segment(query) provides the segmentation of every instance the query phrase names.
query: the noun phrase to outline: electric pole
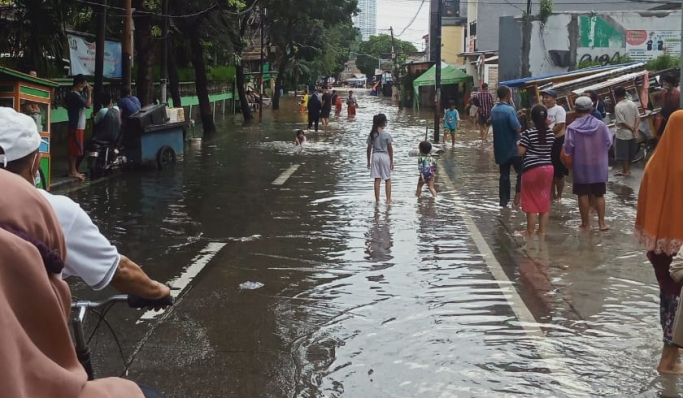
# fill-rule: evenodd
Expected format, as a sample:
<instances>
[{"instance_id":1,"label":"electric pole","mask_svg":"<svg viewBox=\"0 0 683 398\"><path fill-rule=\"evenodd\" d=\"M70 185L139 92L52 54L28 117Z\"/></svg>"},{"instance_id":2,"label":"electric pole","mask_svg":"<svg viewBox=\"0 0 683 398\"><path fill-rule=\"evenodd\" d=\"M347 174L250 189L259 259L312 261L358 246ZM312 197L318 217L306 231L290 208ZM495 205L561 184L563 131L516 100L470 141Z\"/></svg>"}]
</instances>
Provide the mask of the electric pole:
<instances>
[{"instance_id":1,"label":"electric pole","mask_svg":"<svg viewBox=\"0 0 683 398\"><path fill-rule=\"evenodd\" d=\"M264 53L263 49L264 45L264 18L265 14L264 9L260 9L260 72L259 76L260 80L259 85L260 94L259 113L259 121L260 123L262 120L263 98L264 86L264 75L263 70L265 65L264 62Z\"/></svg>"},{"instance_id":2,"label":"electric pole","mask_svg":"<svg viewBox=\"0 0 683 398\"><path fill-rule=\"evenodd\" d=\"M161 75L160 89L161 91L161 103L163 104L167 103L167 93L168 71L168 47L169 25L169 18L168 14L169 10L169 0L162 0L162 11L163 17L162 33L163 39L162 50ZM178 106L175 103L174 106Z\"/></svg>"},{"instance_id":3,"label":"electric pole","mask_svg":"<svg viewBox=\"0 0 683 398\"><path fill-rule=\"evenodd\" d=\"M394 67L392 71L392 76L395 80L394 82L394 86L396 89L399 108L402 108L400 89L400 66L398 60L398 55L399 49L394 40L394 34L393 27L390 27L391 36L392 42L392 58Z\"/></svg>"},{"instance_id":4,"label":"electric pole","mask_svg":"<svg viewBox=\"0 0 683 398\"><path fill-rule=\"evenodd\" d=\"M106 0L101 0L101 4L96 5L97 15L97 27L96 38L95 61L95 71L94 94L93 110L98 111L101 107L101 100L100 95L103 91L104 75L103 77L104 69L105 37L106 31Z\"/></svg>"},{"instance_id":5,"label":"electric pole","mask_svg":"<svg viewBox=\"0 0 683 398\"><path fill-rule=\"evenodd\" d=\"M532 11L532 4L531 0L527 0L527 8L526 13L529 17L531 15Z\"/></svg>"},{"instance_id":6,"label":"electric pole","mask_svg":"<svg viewBox=\"0 0 683 398\"><path fill-rule=\"evenodd\" d=\"M132 0L124 0L125 8L125 13L122 46L122 87L131 89L132 83L132 46Z\"/></svg>"},{"instance_id":7,"label":"electric pole","mask_svg":"<svg viewBox=\"0 0 683 398\"><path fill-rule=\"evenodd\" d=\"M436 0L437 4L436 17L435 41L436 41L434 48L435 58L435 103L434 126L434 143L439 143L440 137L439 129L440 131L441 99L441 73L442 33L442 22L443 0Z\"/></svg>"}]
</instances>

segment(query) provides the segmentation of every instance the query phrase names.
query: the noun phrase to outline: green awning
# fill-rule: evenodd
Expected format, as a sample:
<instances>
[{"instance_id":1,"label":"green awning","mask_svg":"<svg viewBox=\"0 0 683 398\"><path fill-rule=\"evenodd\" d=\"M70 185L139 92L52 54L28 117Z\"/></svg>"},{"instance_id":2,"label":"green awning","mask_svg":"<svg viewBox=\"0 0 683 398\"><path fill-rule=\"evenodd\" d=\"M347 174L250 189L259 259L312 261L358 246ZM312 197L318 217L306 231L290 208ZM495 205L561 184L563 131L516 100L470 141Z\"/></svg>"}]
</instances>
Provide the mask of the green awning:
<instances>
[{"instance_id":1,"label":"green awning","mask_svg":"<svg viewBox=\"0 0 683 398\"><path fill-rule=\"evenodd\" d=\"M0 80L8 79L11 80L19 80L33 83L44 86L51 87L58 87L58 84L50 80L33 77L27 74L22 73L5 67L0 67Z\"/></svg>"},{"instance_id":2,"label":"green awning","mask_svg":"<svg viewBox=\"0 0 683 398\"><path fill-rule=\"evenodd\" d=\"M441 84L443 85L464 83L473 81L473 77L456 67L442 62L441 73ZM412 82L416 92L418 87L427 86L435 86L436 82L435 81L436 64Z\"/></svg>"}]
</instances>

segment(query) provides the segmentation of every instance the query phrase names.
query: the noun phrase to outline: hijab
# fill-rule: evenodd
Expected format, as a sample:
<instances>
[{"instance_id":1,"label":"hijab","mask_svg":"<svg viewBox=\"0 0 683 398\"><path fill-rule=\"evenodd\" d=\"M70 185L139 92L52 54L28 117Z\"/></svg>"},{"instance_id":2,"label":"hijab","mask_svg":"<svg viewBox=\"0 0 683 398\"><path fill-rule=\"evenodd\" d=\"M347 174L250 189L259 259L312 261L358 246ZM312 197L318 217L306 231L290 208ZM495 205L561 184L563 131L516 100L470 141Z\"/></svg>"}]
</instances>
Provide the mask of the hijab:
<instances>
[{"instance_id":1,"label":"hijab","mask_svg":"<svg viewBox=\"0 0 683 398\"><path fill-rule=\"evenodd\" d=\"M0 186L5 194L0 195L0 287L0 328L2 335L0 342L0 384L3 396L15 398L35 398L39 397L68 398L144 398L140 389L134 382L117 378L110 378L88 381L87 376L77 359L68 326L71 298L69 287L61 278L60 271L66 256L66 248L62 229L49 203L32 185L20 177L4 170L0 170Z\"/></svg>"},{"instance_id":2,"label":"hijab","mask_svg":"<svg viewBox=\"0 0 683 398\"><path fill-rule=\"evenodd\" d=\"M661 138L653 155L646 165L640 187L635 228L635 235L648 251L673 255L679 251L683 242L683 182L683 158L680 154L680 148L683 148L683 111L676 111L671 116L666 126L665 133Z\"/></svg>"}]
</instances>

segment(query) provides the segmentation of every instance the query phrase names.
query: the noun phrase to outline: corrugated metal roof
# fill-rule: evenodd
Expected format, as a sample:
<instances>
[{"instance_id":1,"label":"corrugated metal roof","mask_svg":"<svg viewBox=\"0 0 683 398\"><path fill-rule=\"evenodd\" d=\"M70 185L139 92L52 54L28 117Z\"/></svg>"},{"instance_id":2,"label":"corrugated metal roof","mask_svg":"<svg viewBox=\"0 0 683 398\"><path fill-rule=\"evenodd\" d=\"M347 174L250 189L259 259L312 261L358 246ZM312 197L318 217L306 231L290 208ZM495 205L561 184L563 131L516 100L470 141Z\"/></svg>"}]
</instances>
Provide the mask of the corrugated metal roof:
<instances>
[{"instance_id":1,"label":"corrugated metal roof","mask_svg":"<svg viewBox=\"0 0 683 398\"><path fill-rule=\"evenodd\" d=\"M573 71L529 77L528 78L516 79L500 82L499 85L504 85L510 87L520 87L525 85L530 82L538 82L564 76L568 76L575 75L579 76L583 74L592 73L596 71L605 70L610 70L629 65L634 65L631 63L627 64L615 65L601 66L591 67Z\"/></svg>"},{"instance_id":2,"label":"corrugated metal roof","mask_svg":"<svg viewBox=\"0 0 683 398\"><path fill-rule=\"evenodd\" d=\"M645 75L649 71L640 71L632 73L620 76L598 83L594 84L590 86L580 88L572 91L573 94L579 95L583 94L586 90L598 90L617 84L629 81L634 79Z\"/></svg>"},{"instance_id":3,"label":"corrugated metal roof","mask_svg":"<svg viewBox=\"0 0 683 398\"><path fill-rule=\"evenodd\" d=\"M552 86L553 89L556 90L579 84L590 82L592 80L596 79L605 78L611 75L619 73L626 73L631 70L645 67L645 63L636 63L631 65L602 72L577 79L557 84Z\"/></svg>"}]
</instances>

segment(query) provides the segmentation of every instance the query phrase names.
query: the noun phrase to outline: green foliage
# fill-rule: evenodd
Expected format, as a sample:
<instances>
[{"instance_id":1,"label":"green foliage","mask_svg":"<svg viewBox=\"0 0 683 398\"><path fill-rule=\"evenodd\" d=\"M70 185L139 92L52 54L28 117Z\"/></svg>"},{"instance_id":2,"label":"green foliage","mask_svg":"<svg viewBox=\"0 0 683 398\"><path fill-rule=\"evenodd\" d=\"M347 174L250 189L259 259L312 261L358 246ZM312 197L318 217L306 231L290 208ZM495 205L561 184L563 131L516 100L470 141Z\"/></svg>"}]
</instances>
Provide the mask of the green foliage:
<instances>
[{"instance_id":1,"label":"green foliage","mask_svg":"<svg viewBox=\"0 0 683 398\"><path fill-rule=\"evenodd\" d=\"M539 16L540 18L543 23L547 22L548 17L552 14L553 10L553 0L540 0L540 5Z\"/></svg>"},{"instance_id":2,"label":"green foliage","mask_svg":"<svg viewBox=\"0 0 683 398\"><path fill-rule=\"evenodd\" d=\"M221 66L217 67L212 67L208 73L208 80L212 81L221 82L226 82L231 83L235 80L236 74L236 70L234 66Z\"/></svg>"},{"instance_id":3,"label":"green foliage","mask_svg":"<svg viewBox=\"0 0 683 398\"><path fill-rule=\"evenodd\" d=\"M667 53L666 53L656 58L651 60L646 63L646 69L652 71L659 71L672 68L678 68L680 65L680 57L674 57Z\"/></svg>"},{"instance_id":4,"label":"green foliage","mask_svg":"<svg viewBox=\"0 0 683 398\"><path fill-rule=\"evenodd\" d=\"M369 40L361 43L359 49L356 60L357 67L368 76L372 76L378 65L378 58L387 59L391 58L392 41L390 35L384 34L376 36L371 36ZM417 50L413 44L409 42L395 39L395 45L400 55L409 52L416 52ZM406 58L399 55L399 61Z\"/></svg>"}]
</instances>

